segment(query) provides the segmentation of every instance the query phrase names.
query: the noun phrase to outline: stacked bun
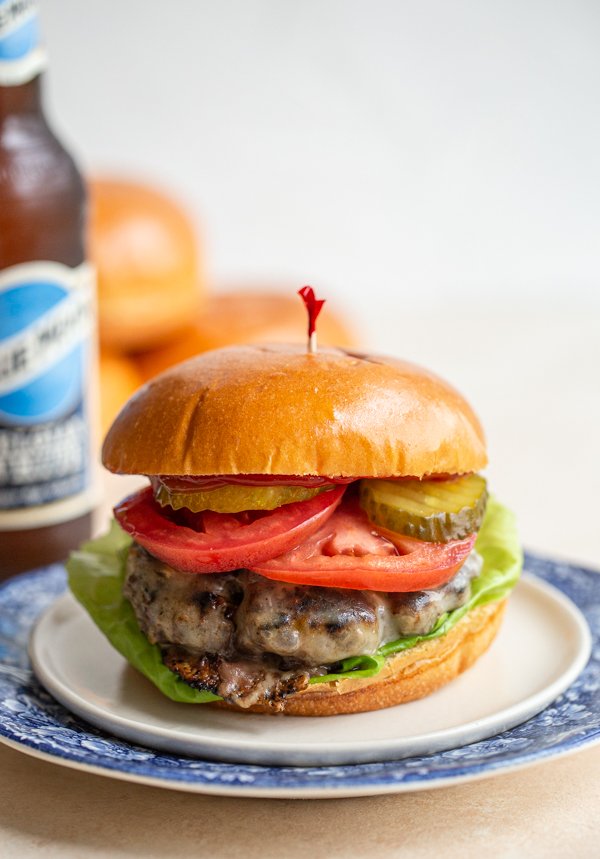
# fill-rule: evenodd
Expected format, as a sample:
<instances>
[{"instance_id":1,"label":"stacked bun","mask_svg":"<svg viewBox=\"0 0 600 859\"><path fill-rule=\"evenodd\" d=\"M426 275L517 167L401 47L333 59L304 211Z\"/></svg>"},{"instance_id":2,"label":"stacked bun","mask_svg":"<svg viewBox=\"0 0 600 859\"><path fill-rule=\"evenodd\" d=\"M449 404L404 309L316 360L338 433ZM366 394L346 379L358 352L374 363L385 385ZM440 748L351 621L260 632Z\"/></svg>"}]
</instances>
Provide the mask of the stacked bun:
<instances>
[{"instance_id":1,"label":"stacked bun","mask_svg":"<svg viewBox=\"0 0 600 859\"><path fill-rule=\"evenodd\" d=\"M90 214L89 237L90 254L97 271L100 348L100 400L102 425L105 431L123 404L144 380L135 358L135 352L167 342L199 312L204 294L203 279L199 271L199 254L196 233L190 218L178 203L165 193L143 183L106 177L90 181Z\"/></svg>"},{"instance_id":2,"label":"stacked bun","mask_svg":"<svg viewBox=\"0 0 600 859\"><path fill-rule=\"evenodd\" d=\"M98 177L90 182L91 213L89 239L91 255L98 274L98 300L101 359L100 363L102 420L106 429L126 400L143 381L183 360L209 350L239 343L284 342L300 338L306 327L304 311L295 294L298 286L282 287L252 284L219 290L210 295L203 271L203 258L196 227L181 204L163 191L143 183L111 177ZM355 342L347 323L326 306L319 323L320 343L344 346Z\"/></svg>"},{"instance_id":3,"label":"stacked bun","mask_svg":"<svg viewBox=\"0 0 600 859\"><path fill-rule=\"evenodd\" d=\"M91 221L90 244L91 255L97 269L98 281L100 338L103 345L126 353L146 349L169 340L199 311L203 291L198 266L199 255L195 231L189 218L180 205L162 192L148 186L127 181L99 179L91 183Z\"/></svg>"},{"instance_id":4,"label":"stacked bun","mask_svg":"<svg viewBox=\"0 0 600 859\"><path fill-rule=\"evenodd\" d=\"M286 343L300 339L306 328L306 313L296 295L297 287L281 288L266 288L250 284L247 288L228 288L209 296L200 313L180 332L179 336L170 343L139 356L139 365L145 378L149 378L178 363L203 352L236 344L273 343ZM354 334L346 321L326 304L319 318L319 344L334 346L349 346L356 342Z\"/></svg>"}]
</instances>

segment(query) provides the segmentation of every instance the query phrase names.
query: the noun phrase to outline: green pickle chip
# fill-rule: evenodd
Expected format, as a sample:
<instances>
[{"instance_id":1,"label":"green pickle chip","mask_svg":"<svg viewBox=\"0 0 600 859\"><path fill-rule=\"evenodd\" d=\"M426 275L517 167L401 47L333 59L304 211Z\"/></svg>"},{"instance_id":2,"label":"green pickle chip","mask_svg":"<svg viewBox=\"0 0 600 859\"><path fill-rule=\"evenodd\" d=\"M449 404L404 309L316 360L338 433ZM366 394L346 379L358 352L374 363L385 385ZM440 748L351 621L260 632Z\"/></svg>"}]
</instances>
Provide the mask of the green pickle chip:
<instances>
[{"instance_id":1,"label":"green pickle chip","mask_svg":"<svg viewBox=\"0 0 600 859\"><path fill-rule=\"evenodd\" d=\"M237 513L249 510L271 510L286 504L307 500L327 489L332 489L330 485L315 487L308 487L287 485L261 486L228 485L208 490L201 490L190 492L180 492L169 490L164 484L160 484L155 494L156 499L163 507L168 505L175 509L185 508L193 512L208 510L220 513Z\"/></svg>"},{"instance_id":2,"label":"green pickle chip","mask_svg":"<svg viewBox=\"0 0 600 859\"><path fill-rule=\"evenodd\" d=\"M360 486L360 503L372 522L390 531L431 542L447 542L451 540L463 539L479 529L485 512L487 497L486 481L481 475L471 474L447 480L425 480L411 479L398 481L375 479L362 480Z\"/></svg>"}]
</instances>

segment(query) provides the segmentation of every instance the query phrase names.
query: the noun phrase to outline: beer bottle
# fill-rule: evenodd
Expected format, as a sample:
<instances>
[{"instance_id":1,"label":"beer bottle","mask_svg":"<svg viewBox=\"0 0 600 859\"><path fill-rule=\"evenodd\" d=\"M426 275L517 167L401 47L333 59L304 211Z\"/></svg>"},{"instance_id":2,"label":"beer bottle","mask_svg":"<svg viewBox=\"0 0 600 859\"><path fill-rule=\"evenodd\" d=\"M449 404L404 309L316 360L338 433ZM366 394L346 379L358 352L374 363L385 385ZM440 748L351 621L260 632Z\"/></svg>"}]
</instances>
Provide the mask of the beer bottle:
<instances>
[{"instance_id":1,"label":"beer bottle","mask_svg":"<svg viewBox=\"0 0 600 859\"><path fill-rule=\"evenodd\" d=\"M95 453L90 428L93 424L90 375L95 369L93 276L84 252L85 189L77 166L50 129L43 112L41 98L41 74L45 65L45 52L39 40L37 4L32 0L0 0L0 578L64 558L69 550L89 535L95 492L92 462Z\"/></svg>"}]
</instances>

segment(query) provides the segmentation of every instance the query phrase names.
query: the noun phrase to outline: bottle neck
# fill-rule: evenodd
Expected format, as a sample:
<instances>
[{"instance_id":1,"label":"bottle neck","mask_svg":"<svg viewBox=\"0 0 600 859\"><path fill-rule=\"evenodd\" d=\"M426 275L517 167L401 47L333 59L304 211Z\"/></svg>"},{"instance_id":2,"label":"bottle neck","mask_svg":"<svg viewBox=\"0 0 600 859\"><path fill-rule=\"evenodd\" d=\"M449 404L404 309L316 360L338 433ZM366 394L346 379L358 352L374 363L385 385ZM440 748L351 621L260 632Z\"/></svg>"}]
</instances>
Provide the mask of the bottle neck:
<instances>
[{"instance_id":1,"label":"bottle neck","mask_svg":"<svg viewBox=\"0 0 600 859\"><path fill-rule=\"evenodd\" d=\"M42 112L42 76L38 75L25 83L15 86L0 86L0 119L13 115L38 114Z\"/></svg>"}]
</instances>

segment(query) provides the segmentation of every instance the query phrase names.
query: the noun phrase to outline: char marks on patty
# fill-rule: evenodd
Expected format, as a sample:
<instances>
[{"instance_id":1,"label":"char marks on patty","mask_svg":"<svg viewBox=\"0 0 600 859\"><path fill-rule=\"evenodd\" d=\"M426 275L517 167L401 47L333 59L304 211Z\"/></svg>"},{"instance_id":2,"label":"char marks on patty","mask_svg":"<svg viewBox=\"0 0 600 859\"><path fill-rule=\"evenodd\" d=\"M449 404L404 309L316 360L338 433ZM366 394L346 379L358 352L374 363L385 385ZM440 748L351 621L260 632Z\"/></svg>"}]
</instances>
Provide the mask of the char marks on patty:
<instances>
[{"instance_id":1,"label":"char marks on patty","mask_svg":"<svg viewBox=\"0 0 600 859\"><path fill-rule=\"evenodd\" d=\"M390 594L334 588L302 586L271 581L246 570L217 574L196 574L177 571L133 543L128 555L124 594L131 603L142 631L151 643L159 645L166 665L192 687L209 691L242 708L264 703L276 711L285 697L307 687L310 677L328 673L328 668L349 657L373 653L383 644L405 635L426 634L432 630L441 615L464 604L470 596L470 582L481 570L482 560L474 551L451 581L437 589L405 594Z\"/></svg>"},{"instance_id":2,"label":"char marks on patty","mask_svg":"<svg viewBox=\"0 0 600 859\"><path fill-rule=\"evenodd\" d=\"M165 665L177 674L192 687L215 694L224 700L245 708L259 704L266 705L274 712L280 711L287 696L307 688L310 676L309 672L300 670L282 671L255 660L226 660L217 655L195 654L182 648L171 646L164 649L163 658Z\"/></svg>"}]
</instances>

